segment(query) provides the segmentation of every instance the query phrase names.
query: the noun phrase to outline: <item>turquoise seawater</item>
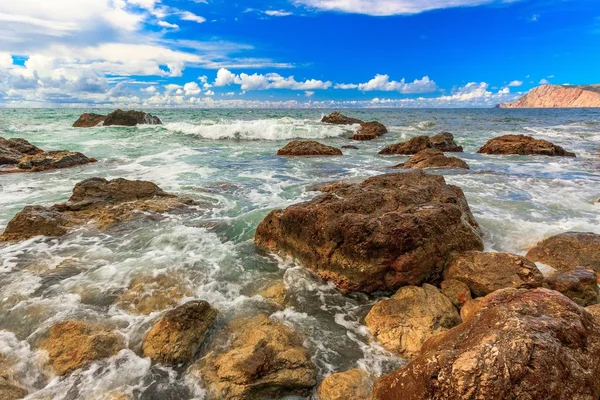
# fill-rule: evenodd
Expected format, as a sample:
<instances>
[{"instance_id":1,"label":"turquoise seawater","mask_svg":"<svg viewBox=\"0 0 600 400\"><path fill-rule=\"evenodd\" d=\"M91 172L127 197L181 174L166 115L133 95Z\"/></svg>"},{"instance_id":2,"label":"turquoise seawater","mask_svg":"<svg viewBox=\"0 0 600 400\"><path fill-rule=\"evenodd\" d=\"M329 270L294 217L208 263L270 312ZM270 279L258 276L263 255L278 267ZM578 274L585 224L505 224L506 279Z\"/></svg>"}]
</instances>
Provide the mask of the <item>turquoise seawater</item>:
<instances>
[{"instance_id":1,"label":"turquoise seawater","mask_svg":"<svg viewBox=\"0 0 600 400\"><path fill-rule=\"evenodd\" d=\"M129 393L140 399L203 399L202 383L185 378L185 370L154 366L137 355L143 335L158 315L137 316L117 308L115 300L135 277L164 273L183 276L192 298L207 300L221 311L215 332L234 318L266 312L298 329L319 370L319 377L360 366L379 376L405 362L373 343L362 321L376 299L361 295L344 296L296 264L256 251L252 239L256 226L272 210L311 199L318 194L307 190L312 184L344 179L358 179L389 172L389 167L405 161L407 157L377 155L380 148L415 136L450 131L466 153L458 155L472 167L469 171L435 171L463 189L475 216L484 231L486 250L521 254L544 237L571 230L600 233L600 157L600 110L348 110L344 113L365 120L377 120L388 126L390 133L374 141L352 143L347 139L357 127L328 126L318 121L331 110L151 110L163 120L164 126L72 128L72 124L84 110L44 109L36 110L0 110L0 137L22 137L47 150L64 149L83 152L100 162L87 166L43 173L0 175L0 232L17 212L27 205L50 205L67 200L76 182L92 177L151 180L168 192L201 200L207 204L190 215L172 215L163 220L139 222L102 233L87 225L63 239L38 238L18 243L0 244L0 352L10 351L18 360L18 378L28 386L31 399L102 399L113 390ZM110 325L127 337L130 349L63 379L52 378L44 369L43 353L37 351L37 343L54 323L67 319L83 319ZM551 141L577 154L578 158L563 158L479 155L475 153L488 139L505 134L525 134ZM284 158L275 156L277 150L295 138L315 140L338 147L353 143L359 150L344 150L344 157ZM255 293L263 287L283 278L289 293L289 306L281 312L276 310Z\"/></svg>"}]
</instances>

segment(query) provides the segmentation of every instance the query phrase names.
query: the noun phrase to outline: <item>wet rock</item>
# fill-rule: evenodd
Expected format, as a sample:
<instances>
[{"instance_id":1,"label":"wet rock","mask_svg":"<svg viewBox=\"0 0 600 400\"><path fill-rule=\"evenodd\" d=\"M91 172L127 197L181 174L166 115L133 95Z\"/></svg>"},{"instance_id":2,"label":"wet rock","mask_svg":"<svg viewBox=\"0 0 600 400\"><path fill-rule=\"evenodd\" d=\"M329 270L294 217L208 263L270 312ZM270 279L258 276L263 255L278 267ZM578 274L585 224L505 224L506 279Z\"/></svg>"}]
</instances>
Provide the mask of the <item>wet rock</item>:
<instances>
[{"instance_id":1,"label":"wet rock","mask_svg":"<svg viewBox=\"0 0 600 400\"><path fill-rule=\"evenodd\" d=\"M207 388L210 399L247 400L280 398L286 396L308 396L316 384L316 368L303 344L302 339L288 327L262 314L249 320L235 321L228 326L233 335L230 348L212 352L193 366L190 372L192 376L197 376Z\"/></svg>"},{"instance_id":2,"label":"wet rock","mask_svg":"<svg viewBox=\"0 0 600 400\"><path fill-rule=\"evenodd\" d=\"M79 118L73 125L73 127L82 127L84 128L97 126L105 121L106 117L105 115L101 115L92 113L83 113Z\"/></svg>"},{"instance_id":3,"label":"wet rock","mask_svg":"<svg viewBox=\"0 0 600 400\"><path fill-rule=\"evenodd\" d=\"M163 123L159 118L154 116L151 114L140 111L124 111L119 109L107 115L104 121L104 126L135 126L139 124L160 125Z\"/></svg>"},{"instance_id":4,"label":"wet rock","mask_svg":"<svg viewBox=\"0 0 600 400\"><path fill-rule=\"evenodd\" d=\"M58 151L52 151L44 152L33 155L27 155L20 159L17 167L22 170L27 170L33 172L37 172L56 169L69 168L90 163L96 162L95 159L86 157L83 153L60 150Z\"/></svg>"},{"instance_id":5,"label":"wet rock","mask_svg":"<svg viewBox=\"0 0 600 400\"><path fill-rule=\"evenodd\" d=\"M134 279L130 284L128 288L120 297L117 304L120 308L134 314L143 315L147 315L155 312L159 312L174 307L185 297L193 296L191 290L185 287L180 276L169 274L170 275L163 274L156 276L144 276Z\"/></svg>"},{"instance_id":6,"label":"wet rock","mask_svg":"<svg viewBox=\"0 0 600 400\"><path fill-rule=\"evenodd\" d=\"M292 141L277 152L277 156L338 156L343 154L339 149L319 143L315 141Z\"/></svg>"},{"instance_id":7,"label":"wet rock","mask_svg":"<svg viewBox=\"0 0 600 400\"><path fill-rule=\"evenodd\" d=\"M600 304L596 304L591 306L586 307L586 310L591 313L598 323L600 324Z\"/></svg>"},{"instance_id":8,"label":"wet rock","mask_svg":"<svg viewBox=\"0 0 600 400\"><path fill-rule=\"evenodd\" d=\"M362 125L358 130L350 139L353 140L363 141L372 140L386 133L388 133L388 129L382 124L378 122L368 122L360 124Z\"/></svg>"},{"instance_id":9,"label":"wet rock","mask_svg":"<svg viewBox=\"0 0 600 400\"><path fill-rule=\"evenodd\" d=\"M463 152L463 147L456 144L454 137L451 133L447 132L442 132L429 138L434 149L439 150L443 152Z\"/></svg>"},{"instance_id":10,"label":"wet rock","mask_svg":"<svg viewBox=\"0 0 600 400\"><path fill-rule=\"evenodd\" d=\"M22 156L22 155L11 150L0 147L0 166L10 165L14 165L18 164L19 161Z\"/></svg>"},{"instance_id":11,"label":"wet rock","mask_svg":"<svg viewBox=\"0 0 600 400\"><path fill-rule=\"evenodd\" d=\"M62 376L70 373L89 364L94 361L106 358L114 355L125 347L123 337L119 334L113 331L94 325L80 321L71 321L58 322L50 330L48 341L43 348L48 352L50 362L56 375Z\"/></svg>"},{"instance_id":12,"label":"wet rock","mask_svg":"<svg viewBox=\"0 0 600 400\"><path fill-rule=\"evenodd\" d=\"M591 270L582 267L578 267L570 271L564 272L559 272L550 276L546 280L548 287L561 293L568 297L579 305L584 307L596 304L600 301L600 289L597 282L596 274Z\"/></svg>"},{"instance_id":13,"label":"wet rock","mask_svg":"<svg viewBox=\"0 0 600 400\"><path fill-rule=\"evenodd\" d=\"M349 371L333 374L326 377L318 388L318 400L370 400L372 394L374 382L373 377L359 367Z\"/></svg>"},{"instance_id":14,"label":"wet rock","mask_svg":"<svg viewBox=\"0 0 600 400\"><path fill-rule=\"evenodd\" d=\"M446 157L442 151L431 149L427 149L421 151L412 157L406 162L396 166L393 168L408 169L441 168L448 169L454 168L465 169L469 169L467 163L460 159L455 157Z\"/></svg>"},{"instance_id":15,"label":"wet rock","mask_svg":"<svg viewBox=\"0 0 600 400\"><path fill-rule=\"evenodd\" d=\"M169 365L176 365L188 362L198 351L204 340L209 329L214 323L218 312L205 301L191 301L166 313L151 329L143 340L142 349L143 356L149 358L154 362Z\"/></svg>"},{"instance_id":16,"label":"wet rock","mask_svg":"<svg viewBox=\"0 0 600 400\"><path fill-rule=\"evenodd\" d=\"M0 241L12 241L23 240L38 236L48 236L52 237L65 235L73 222L69 216L51 208L39 206L27 206L12 219L8 224L4 232L0 237Z\"/></svg>"},{"instance_id":17,"label":"wet rock","mask_svg":"<svg viewBox=\"0 0 600 400\"><path fill-rule=\"evenodd\" d=\"M575 157L575 154L567 151L561 147L544 140L539 140L529 136L521 135L506 135L500 137L494 138L488 141L478 152L483 154L502 155L534 155L557 156L562 156Z\"/></svg>"},{"instance_id":18,"label":"wet rock","mask_svg":"<svg viewBox=\"0 0 600 400\"><path fill-rule=\"evenodd\" d=\"M324 279L333 282L344 291L391 291L407 285L417 285L438 279L452 251L483 249L480 230L471 213L463 193L458 187L447 185L443 177L415 171L407 173L376 176L358 184L346 183L334 184L322 189L327 192L311 201L294 205L286 209L272 211L257 228L255 242L261 248L280 254L293 256Z\"/></svg>"},{"instance_id":19,"label":"wet rock","mask_svg":"<svg viewBox=\"0 0 600 400\"><path fill-rule=\"evenodd\" d=\"M484 299L480 312L457 327L430 340L424 345L421 354L406 366L380 379L374 389L373 400L390 400L395 399L412 400L515 399L553 399L560 400L583 399L597 399L600 393L600 325L591 314L558 292L540 288L531 290L505 289L489 295Z\"/></svg>"},{"instance_id":20,"label":"wet rock","mask_svg":"<svg viewBox=\"0 0 600 400\"><path fill-rule=\"evenodd\" d=\"M536 288L544 285L544 277L535 264L520 256L507 253L489 253L474 251L469 251L455 256L446 267L444 273L444 278L458 280L465 283L476 297L484 296L496 290L507 288Z\"/></svg>"},{"instance_id":21,"label":"wet rock","mask_svg":"<svg viewBox=\"0 0 600 400\"><path fill-rule=\"evenodd\" d=\"M419 153L419 152L433 147L430 138L427 136L419 136L410 139L409 141L395 144L389 146L380 151L379 154L384 155L413 155Z\"/></svg>"},{"instance_id":22,"label":"wet rock","mask_svg":"<svg viewBox=\"0 0 600 400\"><path fill-rule=\"evenodd\" d=\"M17 138L5 139L0 136L0 149L7 149L21 155L31 155L38 154L44 151L40 149L26 140L21 138Z\"/></svg>"},{"instance_id":23,"label":"wet rock","mask_svg":"<svg viewBox=\"0 0 600 400\"><path fill-rule=\"evenodd\" d=\"M344 145L346 146L341 146L341 149L349 149L358 150L359 148L355 146L349 145Z\"/></svg>"},{"instance_id":24,"label":"wet rock","mask_svg":"<svg viewBox=\"0 0 600 400\"><path fill-rule=\"evenodd\" d=\"M434 286L426 284L422 287L410 286L400 288L392 298L380 301L374 306L366 317L365 322L374 337L387 349L408 358L416 356L425 342L431 337L452 328L460 323L461 319L451 300L444 295Z\"/></svg>"},{"instance_id":25,"label":"wet rock","mask_svg":"<svg viewBox=\"0 0 600 400\"><path fill-rule=\"evenodd\" d=\"M0 379L0 398L3 400L17 400L25 398L28 394L28 391L1 378Z\"/></svg>"},{"instance_id":26,"label":"wet rock","mask_svg":"<svg viewBox=\"0 0 600 400\"><path fill-rule=\"evenodd\" d=\"M447 279L442 282L440 287L443 294L451 300L454 306L460 309L469 301L472 300L471 292L468 286L464 283L460 281L453 279Z\"/></svg>"},{"instance_id":27,"label":"wet rock","mask_svg":"<svg viewBox=\"0 0 600 400\"><path fill-rule=\"evenodd\" d=\"M483 298L481 297L479 298L471 299L464 304L460 311L461 319L465 321L470 318L477 313L478 313L481 307Z\"/></svg>"},{"instance_id":28,"label":"wet rock","mask_svg":"<svg viewBox=\"0 0 600 400\"><path fill-rule=\"evenodd\" d=\"M329 115L322 118L321 122L332 124L340 125L344 125L363 124L364 122L358 119L348 117L338 112L334 112Z\"/></svg>"},{"instance_id":29,"label":"wet rock","mask_svg":"<svg viewBox=\"0 0 600 400\"><path fill-rule=\"evenodd\" d=\"M287 296L287 290L284 282L277 282L260 291L258 294L265 298L268 302L281 309L285 309L286 302Z\"/></svg>"},{"instance_id":30,"label":"wet rock","mask_svg":"<svg viewBox=\"0 0 600 400\"><path fill-rule=\"evenodd\" d=\"M568 271L580 266L596 271L599 283L600 281L600 235L592 233L569 232L551 237L539 243L535 246L527 253L526 258L534 262L540 262L550 266L560 271Z\"/></svg>"},{"instance_id":31,"label":"wet rock","mask_svg":"<svg viewBox=\"0 0 600 400\"><path fill-rule=\"evenodd\" d=\"M23 388L15 378L15 360L9 355L0 353L0 399L5 400L16 400L21 399L27 396L28 392L27 390Z\"/></svg>"}]
</instances>

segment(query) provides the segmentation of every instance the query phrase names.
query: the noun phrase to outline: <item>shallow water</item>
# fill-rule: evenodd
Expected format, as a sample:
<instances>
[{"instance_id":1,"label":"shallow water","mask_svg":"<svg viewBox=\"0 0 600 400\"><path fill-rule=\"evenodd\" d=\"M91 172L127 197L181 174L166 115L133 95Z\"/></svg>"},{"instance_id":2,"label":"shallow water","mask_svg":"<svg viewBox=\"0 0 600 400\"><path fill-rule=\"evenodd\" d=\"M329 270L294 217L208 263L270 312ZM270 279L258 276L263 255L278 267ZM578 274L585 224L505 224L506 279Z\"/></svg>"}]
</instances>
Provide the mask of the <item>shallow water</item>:
<instances>
[{"instance_id":1,"label":"shallow water","mask_svg":"<svg viewBox=\"0 0 600 400\"><path fill-rule=\"evenodd\" d=\"M92 176L151 180L167 191L207 202L191 215L172 215L161 221L138 222L102 233L87 225L63 239L33 239L24 242L0 245L0 331L0 353L10 352L18 358L18 377L29 388L31 399L104 399L107 393L116 390L143 399L203 399L202 384L183 379L183 371L155 366L136 355L141 339L157 315L137 316L115 307L114 300L135 277L166 272L184 276L192 298L207 300L220 310L216 332L233 318L265 312L298 328L304 337L322 378L329 373L361 366L379 375L404 363L373 343L361 322L375 300L363 295L344 296L297 265L256 251L252 239L255 228L268 212L316 196L306 189L314 183L353 178L364 178L389 171L389 167L404 161L407 157L383 157L376 154L384 146L419 135L450 131L466 151L460 156L471 165L471 171L445 171L446 180L463 188L474 214L484 231L486 249L524 254L529 247L545 237L570 230L600 233L600 197L597 150L600 146L600 111L582 110L354 110L347 113L365 120L377 120L387 125L390 133L375 141L354 143L360 150L345 150L345 157L323 158L280 158L273 155L292 138L314 139L338 147L348 143L353 127L327 126L318 122L325 110L225 110L213 111L155 110L166 124L158 126L76 129L69 127L84 110L0 110L0 136L24 138L43 148L80 151L101 161L85 167L35 174L0 175L0 231L21 208L33 204L48 205L66 201L76 183ZM44 354L35 349L52 324L65 319L84 319L110 325L128 337L129 349L62 380L50 377L43 367ZM577 154L577 158L562 158L477 155L476 150L492 137L510 133L527 134L551 141ZM283 277L291 297L287 310L278 312L256 293L260 288Z\"/></svg>"}]
</instances>

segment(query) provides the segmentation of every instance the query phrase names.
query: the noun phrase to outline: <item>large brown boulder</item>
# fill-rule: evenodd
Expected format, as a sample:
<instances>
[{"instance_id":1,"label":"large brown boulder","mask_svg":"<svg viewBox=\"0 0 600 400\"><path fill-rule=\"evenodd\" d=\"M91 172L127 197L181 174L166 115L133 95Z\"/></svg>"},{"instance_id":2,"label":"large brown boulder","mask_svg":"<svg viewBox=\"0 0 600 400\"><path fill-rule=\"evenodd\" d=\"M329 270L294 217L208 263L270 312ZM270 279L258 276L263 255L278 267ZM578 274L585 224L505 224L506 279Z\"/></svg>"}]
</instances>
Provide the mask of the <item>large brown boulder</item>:
<instances>
[{"instance_id":1,"label":"large brown boulder","mask_svg":"<svg viewBox=\"0 0 600 400\"><path fill-rule=\"evenodd\" d=\"M115 125L120 126L135 126L139 124L160 125L162 124L162 121L157 117L151 114L140 111L124 111L119 109L107 115L104 121L104 126L111 126Z\"/></svg>"},{"instance_id":2,"label":"large brown boulder","mask_svg":"<svg viewBox=\"0 0 600 400\"><path fill-rule=\"evenodd\" d=\"M105 115L101 115L92 113L83 113L79 118L73 125L73 127L83 127L85 128L90 127L94 127L104 122L107 117Z\"/></svg>"},{"instance_id":3,"label":"large brown boulder","mask_svg":"<svg viewBox=\"0 0 600 400\"><path fill-rule=\"evenodd\" d=\"M387 349L408 358L416 356L425 342L431 337L446 331L461 323L461 319L456 309L449 298L444 295L435 287L424 283L423 287L409 286L399 289L392 298L380 301L374 305L364 321L374 337Z\"/></svg>"},{"instance_id":4,"label":"large brown boulder","mask_svg":"<svg viewBox=\"0 0 600 400\"><path fill-rule=\"evenodd\" d=\"M363 141L372 140L386 133L388 133L388 129L382 124L378 122L368 122L360 124L362 125L358 130L350 139L353 140Z\"/></svg>"},{"instance_id":5,"label":"large brown boulder","mask_svg":"<svg viewBox=\"0 0 600 400\"><path fill-rule=\"evenodd\" d=\"M356 368L348 371L334 374L327 376L320 385L318 389L318 400L370 400L372 395L374 380L372 376L360 368Z\"/></svg>"},{"instance_id":6,"label":"large brown boulder","mask_svg":"<svg viewBox=\"0 0 600 400\"><path fill-rule=\"evenodd\" d=\"M214 323L218 312L205 301L191 301L166 313L151 329L145 337L142 346L143 356L149 358L154 362L169 365L176 365L188 362L198 351L204 340L209 329Z\"/></svg>"},{"instance_id":7,"label":"large brown boulder","mask_svg":"<svg viewBox=\"0 0 600 400\"><path fill-rule=\"evenodd\" d=\"M36 172L56 169L69 168L80 165L96 162L95 159L86 157L84 154L77 152L73 152L62 150L57 151L52 151L44 152L32 155L27 155L21 158L17 166L19 169L34 172Z\"/></svg>"},{"instance_id":8,"label":"large brown boulder","mask_svg":"<svg viewBox=\"0 0 600 400\"><path fill-rule=\"evenodd\" d=\"M544 277L535 264L520 256L507 253L489 253L474 251L468 251L455 256L446 267L444 273L444 278L458 280L465 283L476 297L484 296L496 290L507 288L536 288L544 285Z\"/></svg>"},{"instance_id":9,"label":"large brown boulder","mask_svg":"<svg viewBox=\"0 0 600 400\"><path fill-rule=\"evenodd\" d=\"M277 152L277 156L338 156L343 155L342 151L334 147L329 146L313 141L292 141Z\"/></svg>"},{"instance_id":10,"label":"large brown boulder","mask_svg":"<svg viewBox=\"0 0 600 400\"><path fill-rule=\"evenodd\" d=\"M119 298L117 304L121 308L134 314L145 315L162 311L176 306L180 300L187 296L192 296L192 291L185 287L180 276L169 274L161 274L157 276L144 276L136 278L131 282L128 288Z\"/></svg>"},{"instance_id":11,"label":"large brown boulder","mask_svg":"<svg viewBox=\"0 0 600 400\"><path fill-rule=\"evenodd\" d=\"M421 354L406 366L380 379L375 386L373 400L403 399L408 400L521 399L548 399L563 400L582 399L597 400L600 394L600 323L587 311L558 292L539 288L533 290L505 289L489 295L485 298L479 312L455 328L431 339L424 345Z\"/></svg>"},{"instance_id":12,"label":"large brown boulder","mask_svg":"<svg viewBox=\"0 0 600 400\"><path fill-rule=\"evenodd\" d=\"M211 352L190 369L190 375L200 378L208 391L208 399L247 400L280 398L287 396L307 396L316 384L316 369L307 350L303 346L303 340L288 327L262 314L249 320L233 321L228 328L233 335L229 348Z\"/></svg>"},{"instance_id":13,"label":"large brown boulder","mask_svg":"<svg viewBox=\"0 0 600 400\"><path fill-rule=\"evenodd\" d=\"M65 375L75 370L86 366L92 362L112 356L125 347L123 337L119 334L113 331L94 325L79 321L64 321L56 324L50 329L48 340L43 347L48 353L50 363L52 366L56 375Z\"/></svg>"},{"instance_id":14,"label":"large brown boulder","mask_svg":"<svg viewBox=\"0 0 600 400\"><path fill-rule=\"evenodd\" d=\"M21 155L31 155L38 154L44 151L32 144L28 141L24 139L20 138L16 138L6 139L0 137L0 149L7 149L12 151Z\"/></svg>"},{"instance_id":15,"label":"large brown boulder","mask_svg":"<svg viewBox=\"0 0 600 400\"><path fill-rule=\"evenodd\" d=\"M526 135L507 135L495 138L488 141L478 152L483 154L502 155L534 155L557 156L562 156L575 157L575 154L567 151L561 147L544 140L540 140Z\"/></svg>"},{"instance_id":16,"label":"large brown boulder","mask_svg":"<svg viewBox=\"0 0 600 400\"><path fill-rule=\"evenodd\" d=\"M600 324L600 304L596 304L591 306L586 307L586 310L591 313L598 323Z\"/></svg>"},{"instance_id":17,"label":"large brown boulder","mask_svg":"<svg viewBox=\"0 0 600 400\"><path fill-rule=\"evenodd\" d=\"M327 192L311 201L294 205L286 209L272 211L257 228L255 242L260 247L282 255L291 255L324 279L331 281L344 291L393 291L405 285L417 285L438 279L451 253L483 248L480 230L472 215L462 190L455 186L447 185L443 177L427 174L419 170L407 173L382 175L370 178L359 184L339 183L321 189Z\"/></svg>"},{"instance_id":18,"label":"large brown boulder","mask_svg":"<svg viewBox=\"0 0 600 400\"><path fill-rule=\"evenodd\" d=\"M340 125L346 125L363 124L364 122L358 119L348 117L338 112L334 112L329 115L322 118L321 122L326 123Z\"/></svg>"},{"instance_id":19,"label":"large brown boulder","mask_svg":"<svg viewBox=\"0 0 600 400\"><path fill-rule=\"evenodd\" d=\"M558 272L548 277L546 280L548 287L565 295L578 304L584 307L599 303L600 297L600 289L597 282L596 274L591 270L581 267L576 267L575 269L565 272Z\"/></svg>"},{"instance_id":20,"label":"large brown boulder","mask_svg":"<svg viewBox=\"0 0 600 400\"><path fill-rule=\"evenodd\" d=\"M443 152L463 152L463 147L455 143L454 137L451 133L447 132L442 132L429 138L434 149L439 150Z\"/></svg>"},{"instance_id":21,"label":"large brown boulder","mask_svg":"<svg viewBox=\"0 0 600 400\"><path fill-rule=\"evenodd\" d=\"M68 229L73 223L72 219L67 215L52 208L39 206L27 206L12 219L8 224L4 232L0 237L0 241L13 241L22 240L37 236L45 236L54 237L66 235Z\"/></svg>"},{"instance_id":22,"label":"large brown boulder","mask_svg":"<svg viewBox=\"0 0 600 400\"><path fill-rule=\"evenodd\" d=\"M458 280L452 279L447 279L441 282L440 288L443 294L451 300L455 307L461 309L468 302L472 300L472 297L470 289L465 283Z\"/></svg>"},{"instance_id":23,"label":"large brown boulder","mask_svg":"<svg viewBox=\"0 0 600 400\"><path fill-rule=\"evenodd\" d=\"M396 166L393 168L406 169L416 169L435 168L450 169L454 168L463 169L469 169L468 164L462 160L456 157L446 157L442 151L434 149L427 149L421 151L413 156L406 162Z\"/></svg>"},{"instance_id":24,"label":"large brown boulder","mask_svg":"<svg viewBox=\"0 0 600 400\"><path fill-rule=\"evenodd\" d=\"M598 277L598 282L600 282L600 235L592 233L569 232L551 237L539 243L535 246L527 253L526 258L534 262L540 262L550 266L560 271L568 271L580 266L594 270Z\"/></svg>"},{"instance_id":25,"label":"large brown boulder","mask_svg":"<svg viewBox=\"0 0 600 400\"><path fill-rule=\"evenodd\" d=\"M427 136L420 136L409 139L409 141L395 144L389 146L380 151L379 154L384 155L413 155L418 153L423 150L428 149L433 147L430 138Z\"/></svg>"}]
</instances>

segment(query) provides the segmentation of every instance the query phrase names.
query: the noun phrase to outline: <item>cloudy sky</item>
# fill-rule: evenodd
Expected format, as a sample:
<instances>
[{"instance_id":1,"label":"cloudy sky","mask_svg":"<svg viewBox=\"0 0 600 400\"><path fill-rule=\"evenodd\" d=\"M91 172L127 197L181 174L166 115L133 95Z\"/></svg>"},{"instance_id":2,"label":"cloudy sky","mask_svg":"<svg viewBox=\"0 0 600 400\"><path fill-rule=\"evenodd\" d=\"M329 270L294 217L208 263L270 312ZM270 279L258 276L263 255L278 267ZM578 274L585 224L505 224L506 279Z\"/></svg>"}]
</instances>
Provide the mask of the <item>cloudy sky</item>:
<instances>
[{"instance_id":1,"label":"cloudy sky","mask_svg":"<svg viewBox=\"0 0 600 400\"><path fill-rule=\"evenodd\" d=\"M542 83L571 84L600 83L600 8L595 0L202 0L0 0L0 107L237 107L339 107L343 106L414 107L486 107L515 97Z\"/></svg>"}]
</instances>

